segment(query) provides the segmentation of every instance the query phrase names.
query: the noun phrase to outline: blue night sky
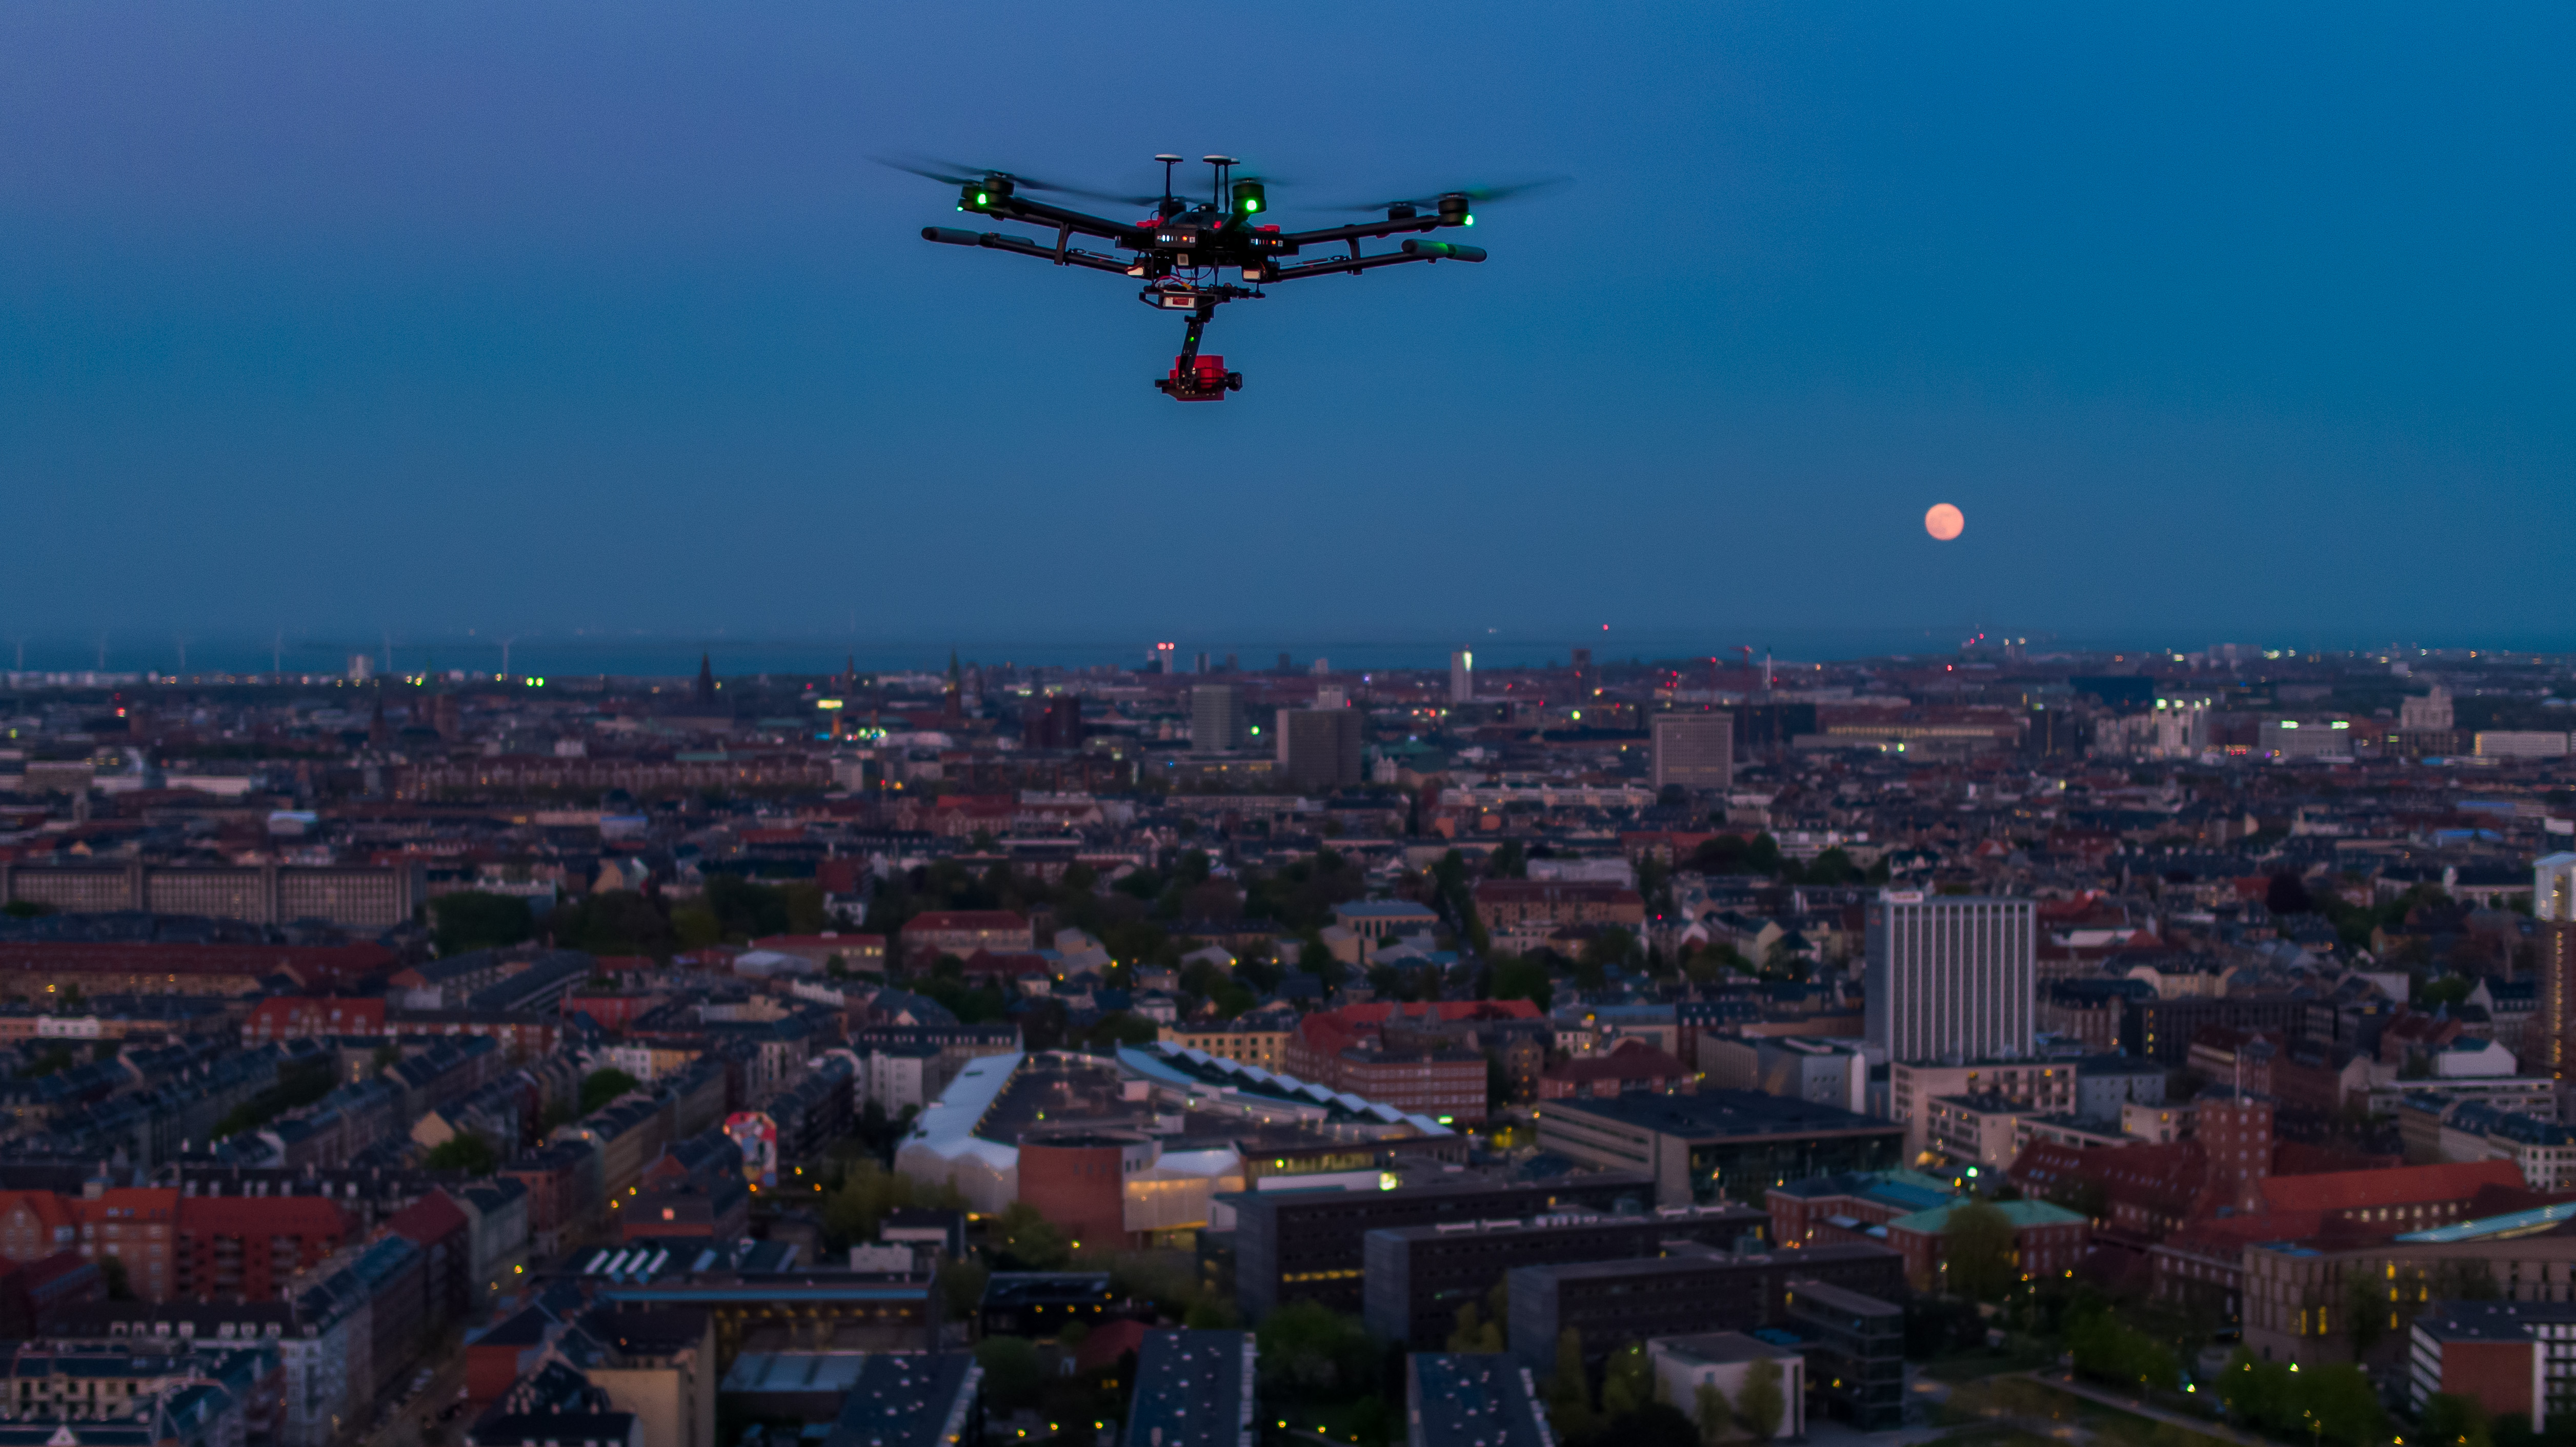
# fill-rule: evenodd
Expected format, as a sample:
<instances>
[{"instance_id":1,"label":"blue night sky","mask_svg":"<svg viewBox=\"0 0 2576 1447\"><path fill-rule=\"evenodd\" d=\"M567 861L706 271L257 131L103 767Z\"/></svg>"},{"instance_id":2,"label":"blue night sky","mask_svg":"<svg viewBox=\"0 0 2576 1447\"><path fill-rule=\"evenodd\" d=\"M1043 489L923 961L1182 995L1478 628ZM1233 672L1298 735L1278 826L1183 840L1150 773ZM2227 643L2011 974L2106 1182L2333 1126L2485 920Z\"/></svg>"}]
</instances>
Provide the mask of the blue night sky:
<instances>
[{"instance_id":1,"label":"blue night sky","mask_svg":"<svg viewBox=\"0 0 2576 1447\"><path fill-rule=\"evenodd\" d=\"M26 3L0 8L0 628L52 638L612 630L1049 642L1570 639L1612 628L1683 645L1975 627L2176 645L2259 638L2576 645L2561 603L2576 556L2570 393L2571 16L2567 6L1299 5L1191 10L1022 4ZM917 239L956 218L944 188L867 163L899 148L1142 189L1155 151L1231 151L1271 174L1282 221L1328 222L1313 204L1562 172L1576 184L1479 214L1492 261L1314 280L1224 309L1209 338L1248 384L1224 404L1185 408L1150 390L1182 327L1134 300L1135 283ZM1946 499L1969 519L1959 543L1926 539L1922 511Z\"/></svg>"}]
</instances>

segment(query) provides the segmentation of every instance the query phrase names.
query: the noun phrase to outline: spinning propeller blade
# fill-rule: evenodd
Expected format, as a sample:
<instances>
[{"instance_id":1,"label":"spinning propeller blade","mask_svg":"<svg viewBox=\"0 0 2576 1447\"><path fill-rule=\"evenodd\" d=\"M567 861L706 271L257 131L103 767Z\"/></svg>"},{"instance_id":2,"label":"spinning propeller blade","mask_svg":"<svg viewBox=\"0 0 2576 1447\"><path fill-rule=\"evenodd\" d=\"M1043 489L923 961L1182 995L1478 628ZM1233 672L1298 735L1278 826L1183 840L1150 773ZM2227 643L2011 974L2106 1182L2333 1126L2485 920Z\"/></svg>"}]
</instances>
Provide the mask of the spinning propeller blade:
<instances>
[{"instance_id":1,"label":"spinning propeller blade","mask_svg":"<svg viewBox=\"0 0 2576 1447\"><path fill-rule=\"evenodd\" d=\"M1160 199L1159 194L1139 195L1106 192L1045 181L1035 177L998 168L977 167L931 157L911 156L876 156L871 158L881 165L936 181L959 186L996 178L1009 180L1015 189L1048 192L1137 205L1151 205Z\"/></svg>"},{"instance_id":2,"label":"spinning propeller blade","mask_svg":"<svg viewBox=\"0 0 2576 1447\"><path fill-rule=\"evenodd\" d=\"M1396 206L1435 207L1440 197L1446 195L1464 196L1472 203L1481 205L1569 184L1573 178L1565 176L1549 176L1496 186L1454 188L1370 203L1333 206L1325 209L1348 212L1382 212Z\"/></svg>"}]
</instances>

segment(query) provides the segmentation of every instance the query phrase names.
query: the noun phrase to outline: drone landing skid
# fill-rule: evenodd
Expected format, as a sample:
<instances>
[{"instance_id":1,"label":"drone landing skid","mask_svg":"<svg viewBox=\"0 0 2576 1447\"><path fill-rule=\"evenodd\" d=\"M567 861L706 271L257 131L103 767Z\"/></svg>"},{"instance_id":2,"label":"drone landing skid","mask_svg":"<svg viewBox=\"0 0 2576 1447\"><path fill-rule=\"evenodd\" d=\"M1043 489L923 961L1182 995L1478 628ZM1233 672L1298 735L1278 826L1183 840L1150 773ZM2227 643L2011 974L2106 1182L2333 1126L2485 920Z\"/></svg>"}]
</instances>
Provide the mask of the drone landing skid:
<instances>
[{"instance_id":1,"label":"drone landing skid","mask_svg":"<svg viewBox=\"0 0 2576 1447\"><path fill-rule=\"evenodd\" d=\"M1155 386L1178 401L1220 401L1228 391L1241 389L1243 382L1241 373L1225 371L1222 356L1210 355L1193 357L1186 355L1179 357L1168 375L1155 381Z\"/></svg>"}]
</instances>

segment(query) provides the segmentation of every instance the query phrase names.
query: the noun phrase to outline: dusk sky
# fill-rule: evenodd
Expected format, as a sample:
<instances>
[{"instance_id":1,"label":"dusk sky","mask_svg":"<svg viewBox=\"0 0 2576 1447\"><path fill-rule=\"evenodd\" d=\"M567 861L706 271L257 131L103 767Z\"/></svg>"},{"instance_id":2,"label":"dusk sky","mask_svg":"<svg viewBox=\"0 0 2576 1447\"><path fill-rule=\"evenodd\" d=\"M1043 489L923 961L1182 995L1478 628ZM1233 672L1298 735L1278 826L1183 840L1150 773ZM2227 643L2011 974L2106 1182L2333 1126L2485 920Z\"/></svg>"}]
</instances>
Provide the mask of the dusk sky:
<instances>
[{"instance_id":1,"label":"dusk sky","mask_svg":"<svg viewBox=\"0 0 2576 1447\"><path fill-rule=\"evenodd\" d=\"M2576 14L2564 6L1295 5L1211 8L767 3L153 4L29 0L0 9L0 630L49 637L607 629L848 632L865 639L1078 642L1566 637L1612 629L1714 647L1796 632L1988 628L2191 647L2226 638L2576 646L2561 598L2576 575L2570 196ZM1126 281L918 239L957 218L946 189L868 162L899 149L1113 187L1151 187L1151 153L1229 151L1269 174L1283 222L1325 224L1329 203L1560 173L1574 184L1479 213L1490 261L1306 281L1224 308L1206 344L1248 380L1221 405L1178 406L1150 388L1181 337ZM1958 542L1927 538L1923 510L1946 500L1966 513Z\"/></svg>"}]
</instances>

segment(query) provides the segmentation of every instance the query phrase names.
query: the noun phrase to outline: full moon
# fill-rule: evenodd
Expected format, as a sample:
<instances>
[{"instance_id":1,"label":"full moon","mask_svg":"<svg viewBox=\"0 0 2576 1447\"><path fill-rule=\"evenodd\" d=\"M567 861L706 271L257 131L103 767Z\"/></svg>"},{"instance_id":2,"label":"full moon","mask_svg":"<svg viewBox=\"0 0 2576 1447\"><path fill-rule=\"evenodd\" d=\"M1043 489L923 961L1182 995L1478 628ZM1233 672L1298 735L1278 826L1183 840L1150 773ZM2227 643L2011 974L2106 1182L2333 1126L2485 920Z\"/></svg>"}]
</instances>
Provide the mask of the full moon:
<instances>
[{"instance_id":1,"label":"full moon","mask_svg":"<svg viewBox=\"0 0 2576 1447\"><path fill-rule=\"evenodd\" d=\"M1956 539L1964 531L1964 515L1958 507L1942 502L1930 508L1924 516L1924 528L1933 539L1944 541Z\"/></svg>"}]
</instances>

